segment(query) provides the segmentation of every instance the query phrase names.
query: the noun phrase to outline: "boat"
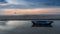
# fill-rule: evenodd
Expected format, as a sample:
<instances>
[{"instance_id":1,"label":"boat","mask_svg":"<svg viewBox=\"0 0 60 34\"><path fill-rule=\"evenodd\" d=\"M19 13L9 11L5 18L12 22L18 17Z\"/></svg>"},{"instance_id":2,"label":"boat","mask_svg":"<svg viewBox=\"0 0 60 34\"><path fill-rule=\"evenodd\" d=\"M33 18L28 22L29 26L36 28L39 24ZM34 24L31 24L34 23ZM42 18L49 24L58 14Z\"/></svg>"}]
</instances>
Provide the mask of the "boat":
<instances>
[{"instance_id":1,"label":"boat","mask_svg":"<svg viewBox=\"0 0 60 34\"><path fill-rule=\"evenodd\" d=\"M42 25L40 24L49 25L52 23L54 22L52 21L42 21L36 20L38 21L32 21L33 24L39 24Z\"/></svg>"}]
</instances>

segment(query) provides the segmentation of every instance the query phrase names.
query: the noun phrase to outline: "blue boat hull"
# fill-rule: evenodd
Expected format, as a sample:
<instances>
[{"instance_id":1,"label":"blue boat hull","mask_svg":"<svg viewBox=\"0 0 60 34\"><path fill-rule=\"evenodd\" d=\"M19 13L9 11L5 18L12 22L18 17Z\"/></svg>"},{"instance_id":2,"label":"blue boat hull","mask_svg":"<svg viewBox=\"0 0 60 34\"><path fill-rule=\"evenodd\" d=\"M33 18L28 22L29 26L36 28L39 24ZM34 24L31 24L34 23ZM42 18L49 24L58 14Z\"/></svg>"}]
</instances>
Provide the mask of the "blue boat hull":
<instances>
[{"instance_id":1,"label":"blue boat hull","mask_svg":"<svg viewBox=\"0 0 60 34\"><path fill-rule=\"evenodd\" d=\"M32 21L33 24L46 24L48 25L54 22L52 21Z\"/></svg>"}]
</instances>

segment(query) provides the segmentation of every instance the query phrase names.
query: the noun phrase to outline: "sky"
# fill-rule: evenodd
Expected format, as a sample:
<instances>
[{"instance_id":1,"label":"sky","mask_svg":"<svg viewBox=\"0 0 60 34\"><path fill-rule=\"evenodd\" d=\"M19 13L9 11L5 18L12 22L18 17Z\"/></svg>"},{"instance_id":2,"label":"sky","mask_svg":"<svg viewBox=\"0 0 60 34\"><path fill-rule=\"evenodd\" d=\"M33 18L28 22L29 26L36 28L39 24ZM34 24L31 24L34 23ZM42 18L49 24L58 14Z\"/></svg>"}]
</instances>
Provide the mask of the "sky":
<instances>
[{"instance_id":1,"label":"sky","mask_svg":"<svg viewBox=\"0 0 60 34\"><path fill-rule=\"evenodd\" d=\"M42 12L45 13L45 14L49 12L49 13L53 13L54 12L54 13L59 13L60 12L60 10L57 9L60 9L60 0L0 0L0 14L4 14L5 12L9 14L9 13L13 13L14 14L14 10L15 10L15 12L17 12L18 13L20 11L21 12L22 9L22 14L24 13L25 14L26 12L29 12L29 13L35 13L35 10L37 12L37 15L39 13L41 14ZM41 8L42 10L45 10L45 11L41 11ZM50 10L48 10L48 8L50 8ZM54 11L52 11L52 7ZM45 10L46 7L47 9ZM56 9L57 11L55 12ZM8 11L9 9L10 11ZM16 10L17 9L17 11ZM50 11L51 10L51 12ZM24 12L24 11L26 11ZM10 12L8 13L8 12ZM37 9L38 9L38 10ZM5 10L5 11L4 11ZM7 10L7 11L6 10ZM13 11L12 10L13 10ZM37 11L36 10L37 10ZM48 10L48 11L47 11ZM8 11L8 12L7 11ZM47 11L47 12L46 11Z\"/></svg>"},{"instance_id":2,"label":"sky","mask_svg":"<svg viewBox=\"0 0 60 34\"><path fill-rule=\"evenodd\" d=\"M18 8L22 9L31 8L39 8L44 7L42 8L47 7L59 7L60 5L60 0L0 0L0 8Z\"/></svg>"}]
</instances>

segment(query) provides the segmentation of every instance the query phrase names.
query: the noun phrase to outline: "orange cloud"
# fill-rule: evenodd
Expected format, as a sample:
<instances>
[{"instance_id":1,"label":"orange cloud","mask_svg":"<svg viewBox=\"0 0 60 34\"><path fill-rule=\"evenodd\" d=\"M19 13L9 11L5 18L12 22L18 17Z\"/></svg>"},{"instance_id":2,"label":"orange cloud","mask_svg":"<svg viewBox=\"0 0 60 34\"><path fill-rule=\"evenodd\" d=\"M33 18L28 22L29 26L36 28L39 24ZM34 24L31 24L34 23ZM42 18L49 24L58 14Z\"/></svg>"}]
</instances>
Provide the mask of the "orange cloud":
<instances>
[{"instance_id":1,"label":"orange cloud","mask_svg":"<svg viewBox=\"0 0 60 34\"><path fill-rule=\"evenodd\" d=\"M9 13L11 14L16 13L27 14L31 14L42 13L51 12L55 12L60 11L60 8L37 8L33 9L3 9L4 13L10 14Z\"/></svg>"}]
</instances>

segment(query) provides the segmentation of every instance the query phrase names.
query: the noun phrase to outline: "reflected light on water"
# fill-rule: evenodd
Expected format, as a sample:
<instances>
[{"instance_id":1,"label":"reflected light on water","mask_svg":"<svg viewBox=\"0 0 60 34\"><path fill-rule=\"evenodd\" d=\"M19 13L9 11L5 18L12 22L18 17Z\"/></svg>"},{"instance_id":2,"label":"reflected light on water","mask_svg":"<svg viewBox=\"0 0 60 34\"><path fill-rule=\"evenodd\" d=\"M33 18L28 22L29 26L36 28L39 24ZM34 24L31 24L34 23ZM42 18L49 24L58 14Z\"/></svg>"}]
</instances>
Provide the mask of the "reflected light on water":
<instances>
[{"instance_id":1,"label":"reflected light on water","mask_svg":"<svg viewBox=\"0 0 60 34\"><path fill-rule=\"evenodd\" d=\"M6 23L4 25L0 25L0 30L11 30L17 27L18 26L22 26L27 23L29 22L27 21L7 21L3 22L2 20L2 23ZM1 20L0 22L1 24Z\"/></svg>"},{"instance_id":2,"label":"reflected light on water","mask_svg":"<svg viewBox=\"0 0 60 34\"><path fill-rule=\"evenodd\" d=\"M34 25L33 23L32 27L54 27L51 25L44 25L42 24L38 25Z\"/></svg>"},{"instance_id":3,"label":"reflected light on water","mask_svg":"<svg viewBox=\"0 0 60 34\"><path fill-rule=\"evenodd\" d=\"M29 21L17 21L13 20L15 21L9 21L5 24L13 26L18 26L21 25L19 26L23 25Z\"/></svg>"}]
</instances>

